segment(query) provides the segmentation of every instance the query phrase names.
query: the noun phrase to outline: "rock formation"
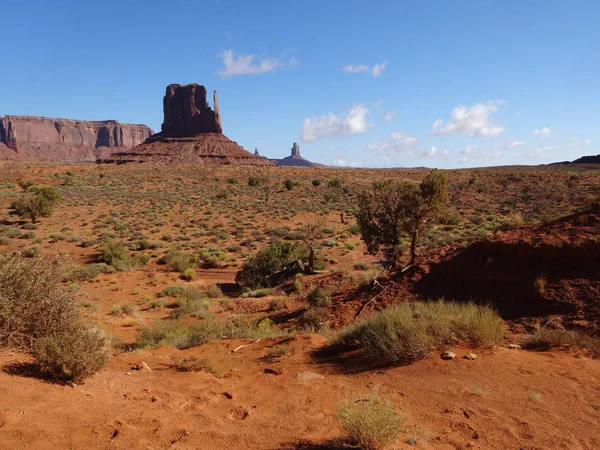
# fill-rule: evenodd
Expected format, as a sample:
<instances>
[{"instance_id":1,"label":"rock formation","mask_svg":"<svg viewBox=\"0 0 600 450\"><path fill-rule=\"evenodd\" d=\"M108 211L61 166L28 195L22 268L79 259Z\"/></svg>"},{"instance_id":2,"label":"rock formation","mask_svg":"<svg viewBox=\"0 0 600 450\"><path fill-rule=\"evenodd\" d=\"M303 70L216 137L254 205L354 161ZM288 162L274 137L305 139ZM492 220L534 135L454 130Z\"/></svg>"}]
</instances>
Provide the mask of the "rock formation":
<instances>
[{"instance_id":1,"label":"rock formation","mask_svg":"<svg viewBox=\"0 0 600 450\"><path fill-rule=\"evenodd\" d=\"M317 163L314 163L301 157L300 154L300 149L298 143L293 143L293 146L291 150L290 156L286 157L282 159L269 159L278 165L283 166L306 167L325 167L325 165Z\"/></svg>"},{"instance_id":2,"label":"rock formation","mask_svg":"<svg viewBox=\"0 0 600 450\"><path fill-rule=\"evenodd\" d=\"M165 96L163 100L164 120L162 127L162 134L166 137L188 137L204 133L215 133L222 134L222 128L219 113L218 100L216 91L214 91L214 111L210 108L206 97L207 93L205 87L197 84L191 84L184 86L177 84L172 84L167 87Z\"/></svg>"},{"instance_id":3,"label":"rock formation","mask_svg":"<svg viewBox=\"0 0 600 450\"><path fill-rule=\"evenodd\" d=\"M0 117L0 159L48 162L71 162L94 161L109 157L112 153L124 151L134 147L150 137L153 133L151 129L144 125L137 125L121 124L116 121L81 121L66 119L55 119L43 117L21 116L10 116Z\"/></svg>"},{"instance_id":4,"label":"rock formation","mask_svg":"<svg viewBox=\"0 0 600 450\"><path fill-rule=\"evenodd\" d=\"M163 103L164 120L160 132L128 152L121 152L112 155L100 162L112 163L147 162L173 164L225 164L248 165L274 165L265 158L253 155L223 135L217 92L214 90L213 99L214 112L210 107L206 99L206 87L196 84L182 85L172 84L167 87Z\"/></svg>"}]
</instances>

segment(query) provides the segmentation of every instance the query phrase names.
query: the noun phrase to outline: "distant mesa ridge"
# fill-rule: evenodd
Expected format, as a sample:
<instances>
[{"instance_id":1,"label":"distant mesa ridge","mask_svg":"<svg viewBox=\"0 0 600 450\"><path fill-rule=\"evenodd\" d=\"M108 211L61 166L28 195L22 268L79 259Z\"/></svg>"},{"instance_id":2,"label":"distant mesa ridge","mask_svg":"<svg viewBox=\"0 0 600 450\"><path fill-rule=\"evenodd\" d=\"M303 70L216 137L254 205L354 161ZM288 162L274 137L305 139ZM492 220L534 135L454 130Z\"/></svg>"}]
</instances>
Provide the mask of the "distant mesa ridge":
<instances>
[{"instance_id":1,"label":"distant mesa ridge","mask_svg":"<svg viewBox=\"0 0 600 450\"><path fill-rule=\"evenodd\" d=\"M207 91L204 86L194 83L186 85L171 84L167 87L163 102L164 119L160 132L150 137L142 143L129 151L117 153L99 162L112 163L141 163L145 162L169 164L222 164L268 166L275 165L265 158L250 153L223 135L217 92L213 93L213 111L207 101Z\"/></svg>"},{"instance_id":2,"label":"distant mesa ridge","mask_svg":"<svg viewBox=\"0 0 600 450\"><path fill-rule=\"evenodd\" d=\"M0 159L20 161L57 162L90 162L109 157L112 153L121 152L132 148L148 139L154 132L146 125L122 124L114 120L96 121L88 121L30 116L7 115L0 118Z\"/></svg>"}]
</instances>

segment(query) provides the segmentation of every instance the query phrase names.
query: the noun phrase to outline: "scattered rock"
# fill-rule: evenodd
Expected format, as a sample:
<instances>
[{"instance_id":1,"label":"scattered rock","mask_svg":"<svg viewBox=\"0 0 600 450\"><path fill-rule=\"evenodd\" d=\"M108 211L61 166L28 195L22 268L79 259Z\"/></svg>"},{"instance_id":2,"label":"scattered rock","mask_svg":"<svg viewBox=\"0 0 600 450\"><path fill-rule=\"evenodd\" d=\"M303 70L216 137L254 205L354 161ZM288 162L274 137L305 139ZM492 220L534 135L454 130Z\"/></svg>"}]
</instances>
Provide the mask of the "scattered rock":
<instances>
[{"instance_id":1,"label":"scattered rock","mask_svg":"<svg viewBox=\"0 0 600 450\"><path fill-rule=\"evenodd\" d=\"M147 369L148 371L152 371L152 370L146 362L142 362L141 365L143 369Z\"/></svg>"},{"instance_id":2,"label":"scattered rock","mask_svg":"<svg viewBox=\"0 0 600 450\"><path fill-rule=\"evenodd\" d=\"M521 349L522 347L520 345L516 344L508 344L508 349L515 350Z\"/></svg>"},{"instance_id":3,"label":"scattered rock","mask_svg":"<svg viewBox=\"0 0 600 450\"><path fill-rule=\"evenodd\" d=\"M307 371L303 371L305 372L300 372L296 377L298 383L303 384L308 384L316 380L322 379L325 377L324 376L313 372Z\"/></svg>"},{"instance_id":4,"label":"scattered rock","mask_svg":"<svg viewBox=\"0 0 600 450\"><path fill-rule=\"evenodd\" d=\"M445 360L452 360L456 358L456 354L454 352L448 351L446 351L441 354L441 358Z\"/></svg>"},{"instance_id":5,"label":"scattered rock","mask_svg":"<svg viewBox=\"0 0 600 450\"><path fill-rule=\"evenodd\" d=\"M223 395L228 399L232 399L233 397L233 395L228 392L223 392Z\"/></svg>"},{"instance_id":6,"label":"scattered rock","mask_svg":"<svg viewBox=\"0 0 600 450\"><path fill-rule=\"evenodd\" d=\"M270 367L264 369L264 373L267 374L281 375L283 373L283 369L279 368L270 368Z\"/></svg>"},{"instance_id":7,"label":"scattered rock","mask_svg":"<svg viewBox=\"0 0 600 450\"><path fill-rule=\"evenodd\" d=\"M474 353L471 352L467 354L462 358L469 360L473 360L477 359L477 355Z\"/></svg>"}]
</instances>

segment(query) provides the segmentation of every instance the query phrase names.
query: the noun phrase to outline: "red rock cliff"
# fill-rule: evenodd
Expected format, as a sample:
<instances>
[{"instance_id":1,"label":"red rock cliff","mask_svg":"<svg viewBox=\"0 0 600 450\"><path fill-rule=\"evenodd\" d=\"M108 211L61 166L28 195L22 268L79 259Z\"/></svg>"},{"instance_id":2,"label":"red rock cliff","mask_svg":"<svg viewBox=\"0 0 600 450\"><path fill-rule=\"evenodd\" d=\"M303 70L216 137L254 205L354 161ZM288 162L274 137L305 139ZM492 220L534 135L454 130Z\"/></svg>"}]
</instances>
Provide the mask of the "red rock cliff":
<instances>
[{"instance_id":1,"label":"red rock cliff","mask_svg":"<svg viewBox=\"0 0 600 450\"><path fill-rule=\"evenodd\" d=\"M20 116L7 116L0 118L0 159L6 159L51 162L67 162L94 161L108 157L113 153L129 149L143 142L154 133L146 125L136 125L122 124L115 121L81 121L66 119L55 119L42 117Z\"/></svg>"}]
</instances>

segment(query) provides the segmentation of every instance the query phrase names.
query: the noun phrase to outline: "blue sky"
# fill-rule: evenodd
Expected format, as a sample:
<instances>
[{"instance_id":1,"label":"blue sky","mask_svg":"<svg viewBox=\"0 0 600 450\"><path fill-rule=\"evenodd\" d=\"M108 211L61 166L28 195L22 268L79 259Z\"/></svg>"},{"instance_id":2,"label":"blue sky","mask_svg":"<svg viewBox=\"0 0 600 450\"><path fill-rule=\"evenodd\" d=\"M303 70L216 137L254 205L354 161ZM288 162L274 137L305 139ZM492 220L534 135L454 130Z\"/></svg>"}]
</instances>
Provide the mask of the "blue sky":
<instances>
[{"instance_id":1,"label":"blue sky","mask_svg":"<svg viewBox=\"0 0 600 450\"><path fill-rule=\"evenodd\" d=\"M299 142L302 156L325 164L372 167L465 167L512 164L534 164L573 159L581 155L600 153L600 1L479 0L475 1L369 1L305 0L300 2L244 0L182 1L5 0L0 15L3 63L0 72L0 114L33 115L91 120L115 119L125 123L144 123L159 131L162 120L162 97L167 84L196 82L218 91L225 134L249 150L256 148L266 157L286 157L293 142Z\"/></svg>"}]
</instances>

